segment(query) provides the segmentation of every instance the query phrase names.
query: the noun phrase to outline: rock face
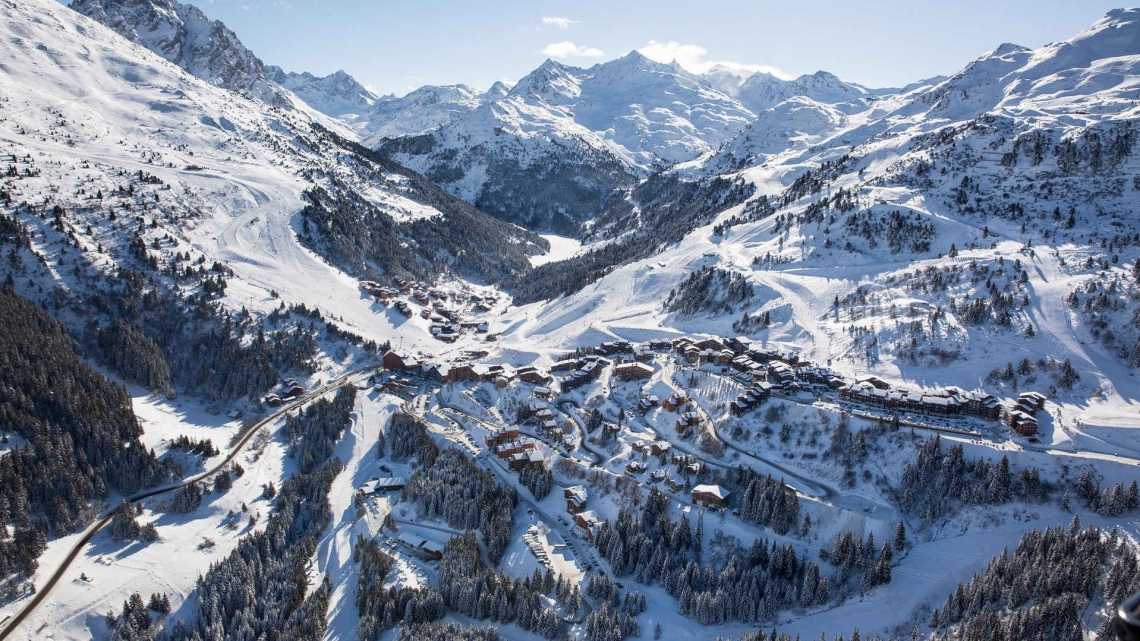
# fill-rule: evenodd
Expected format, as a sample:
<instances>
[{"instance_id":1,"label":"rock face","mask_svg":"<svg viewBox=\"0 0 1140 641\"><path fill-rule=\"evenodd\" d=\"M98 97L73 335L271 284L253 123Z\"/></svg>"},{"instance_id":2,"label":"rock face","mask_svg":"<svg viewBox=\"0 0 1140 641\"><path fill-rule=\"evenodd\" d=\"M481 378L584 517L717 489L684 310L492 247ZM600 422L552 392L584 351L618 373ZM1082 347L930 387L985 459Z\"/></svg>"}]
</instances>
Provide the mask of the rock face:
<instances>
[{"instance_id":1,"label":"rock face","mask_svg":"<svg viewBox=\"0 0 1140 641\"><path fill-rule=\"evenodd\" d=\"M248 95L274 106L289 106L291 102L286 92L269 78L264 63L240 42L236 34L219 21L212 21L198 8L171 0L74 0L71 8L106 25L129 40L152 51L197 77L217 86Z\"/></svg>"}]
</instances>

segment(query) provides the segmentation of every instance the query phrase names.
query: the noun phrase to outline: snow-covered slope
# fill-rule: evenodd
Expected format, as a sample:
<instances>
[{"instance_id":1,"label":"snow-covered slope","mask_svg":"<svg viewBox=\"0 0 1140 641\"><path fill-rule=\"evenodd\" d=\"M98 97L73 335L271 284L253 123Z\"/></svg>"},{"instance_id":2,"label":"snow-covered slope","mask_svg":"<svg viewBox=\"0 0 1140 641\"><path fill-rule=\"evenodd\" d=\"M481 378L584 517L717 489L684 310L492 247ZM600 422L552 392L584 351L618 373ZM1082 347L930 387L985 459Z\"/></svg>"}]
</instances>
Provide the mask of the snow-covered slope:
<instances>
[{"instance_id":1,"label":"snow-covered slope","mask_svg":"<svg viewBox=\"0 0 1140 641\"><path fill-rule=\"evenodd\" d=\"M197 7L180 3L175 0L74 0L71 8L108 26L129 40L154 52L199 78L230 90L244 93L270 104L285 106L291 104L288 96L268 78L263 62L244 46L233 32L220 21L212 21Z\"/></svg>"},{"instance_id":2,"label":"snow-covered slope","mask_svg":"<svg viewBox=\"0 0 1140 641\"><path fill-rule=\"evenodd\" d=\"M35 164L33 175L14 181L8 190L14 200L57 204L81 217L106 218L104 207L121 207L115 199L92 200L91 194L109 195L126 185L123 176L145 177L130 197L135 215L161 222L164 231L180 239L180 250L191 249L228 265L240 282L231 286L236 305L276 307L283 300L320 306L344 318L347 325L362 329L396 322L376 313L367 297L362 297L355 279L376 269L421 270L432 263L435 276L467 275L489 280L529 266L528 257L546 243L449 197L419 176L366 149L351 147L352 131L298 102L295 109L278 109L183 72L182 68L70 9L49 0L26 0L6 6L0 55L6 62L0 72L0 143L6 153ZM129 238L107 235L78 221L77 233L93 247L103 245L110 266L125 259ZM386 266L344 249L365 239L355 236L365 224L372 242L387 241ZM316 189L358 203L343 211L302 213ZM334 212L343 228L309 229L311 222Z\"/></svg>"},{"instance_id":3,"label":"snow-covered slope","mask_svg":"<svg viewBox=\"0 0 1140 641\"><path fill-rule=\"evenodd\" d=\"M1074 38L1034 50L1003 44L943 81L914 84L895 94L877 96L865 111L850 113L800 97L778 103L720 151L677 172L741 177L755 185L757 194L657 256L628 263L574 295L530 309L517 340L571 345L586 337L619 336L633 340L682 332L741 333L791 349L841 370L922 384L950 384L1008 394L1021 384L1054 391L1065 425L1050 437L1068 447L1072 438L1108 452L1109 424L1137 425L1132 408L1140 396L1128 365L1140 365L1139 286L1131 268L1140 257L1140 224L1135 215L1140 186L1137 92L1140 87L1140 10L1113 11ZM715 265L743 275L754 287L758 299L729 315L714 311L684 319L663 311L662 303L689 273ZM1066 359L1079 371L1081 382L1068 391L1057 373ZM1011 381L1006 364L1028 363ZM1129 437L1129 447L1140 449L1140 440Z\"/></svg>"}]
</instances>

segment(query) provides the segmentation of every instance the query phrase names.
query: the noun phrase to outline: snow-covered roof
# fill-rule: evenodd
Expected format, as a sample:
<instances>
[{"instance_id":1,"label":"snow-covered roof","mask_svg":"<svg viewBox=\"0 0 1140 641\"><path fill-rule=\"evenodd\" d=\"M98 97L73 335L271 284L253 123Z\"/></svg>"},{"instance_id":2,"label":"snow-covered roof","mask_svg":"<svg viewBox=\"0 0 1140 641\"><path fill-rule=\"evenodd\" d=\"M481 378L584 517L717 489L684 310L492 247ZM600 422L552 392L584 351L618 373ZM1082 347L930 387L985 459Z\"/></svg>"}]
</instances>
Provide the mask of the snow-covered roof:
<instances>
[{"instance_id":1,"label":"snow-covered roof","mask_svg":"<svg viewBox=\"0 0 1140 641\"><path fill-rule=\"evenodd\" d=\"M692 488L692 494L706 494L714 496L722 500L726 500L730 492L724 488L718 485L701 484Z\"/></svg>"}]
</instances>

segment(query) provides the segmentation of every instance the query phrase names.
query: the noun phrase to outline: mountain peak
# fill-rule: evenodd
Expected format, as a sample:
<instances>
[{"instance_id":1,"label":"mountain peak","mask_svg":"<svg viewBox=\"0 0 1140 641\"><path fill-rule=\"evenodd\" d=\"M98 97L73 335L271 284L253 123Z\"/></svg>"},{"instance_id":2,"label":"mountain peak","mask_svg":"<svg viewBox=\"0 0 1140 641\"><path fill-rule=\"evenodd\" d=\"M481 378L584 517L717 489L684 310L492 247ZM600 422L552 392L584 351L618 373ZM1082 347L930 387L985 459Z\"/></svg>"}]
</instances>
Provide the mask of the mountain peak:
<instances>
[{"instance_id":1,"label":"mountain peak","mask_svg":"<svg viewBox=\"0 0 1140 641\"><path fill-rule=\"evenodd\" d=\"M286 107L291 104L286 94L271 82L263 62L243 45L235 33L219 21L211 21L199 8L172 0L74 0L70 8L105 25L128 40L146 48L201 79L230 90L248 94L269 104Z\"/></svg>"},{"instance_id":2,"label":"mountain peak","mask_svg":"<svg viewBox=\"0 0 1140 641\"><path fill-rule=\"evenodd\" d=\"M324 77L319 77L307 72L285 72L278 66L267 66L266 70L270 79L291 91L316 110L333 117L339 117L351 114L359 114L373 104L379 98L345 71L339 70Z\"/></svg>"}]
</instances>

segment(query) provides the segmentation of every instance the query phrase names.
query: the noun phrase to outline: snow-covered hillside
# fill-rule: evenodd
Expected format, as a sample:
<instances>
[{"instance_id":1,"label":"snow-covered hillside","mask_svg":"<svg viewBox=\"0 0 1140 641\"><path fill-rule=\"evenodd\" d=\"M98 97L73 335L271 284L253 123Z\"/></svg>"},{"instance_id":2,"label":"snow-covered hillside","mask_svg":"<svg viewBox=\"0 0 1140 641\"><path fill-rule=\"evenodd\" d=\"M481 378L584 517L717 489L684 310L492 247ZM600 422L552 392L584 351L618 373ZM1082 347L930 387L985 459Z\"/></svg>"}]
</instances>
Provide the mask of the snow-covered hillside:
<instances>
[{"instance_id":1,"label":"snow-covered hillside","mask_svg":"<svg viewBox=\"0 0 1140 641\"><path fill-rule=\"evenodd\" d=\"M285 106L291 104L288 96L268 78L265 66L259 58L242 45L237 36L220 21L212 21L197 7L172 0L76 0L70 7L108 26L129 40L154 52L207 82L249 95L270 104Z\"/></svg>"},{"instance_id":2,"label":"snow-covered hillside","mask_svg":"<svg viewBox=\"0 0 1140 641\"><path fill-rule=\"evenodd\" d=\"M360 330L380 324L396 332L360 293L355 278L375 268L366 257L332 252L344 244L347 229L328 229L305 234L306 191L321 189L361 200L372 208L367 221L361 209L337 224L377 225L369 234L388 234L395 246L385 255L411 267L424 259L455 265L465 261L479 273L489 274L510 263L524 269L541 242L443 194L422 179L383 158L346 146L353 135L346 127L297 101L295 108L279 109L185 73L181 67L130 43L108 29L55 2L29 0L6 7L4 58L10 61L0 73L3 151L26 176L13 182L8 190L11 202L62 207L76 216L76 233L91 247L103 245L108 266L124 260L129 238L106 234L87 224L117 205L108 196L127 185L127 174L149 177L136 188L156 191L147 202L132 193L133 212L162 224L161 230L179 239L176 247L231 265L241 283L230 289L234 306L276 307L282 300L319 305ZM316 250L343 268L333 268Z\"/></svg>"},{"instance_id":3,"label":"snow-covered hillside","mask_svg":"<svg viewBox=\"0 0 1140 641\"><path fill-rule=\"evenodd\" d=\"M1138 189L1136 90L1140 79L1140 11L1115 11L1071 39L1034 50L1004 44L933 87L922 82L894 95L877 96L866 111L851 114L798 97L767 111L716 155L675 169L682 176L728 174L755 184L757 195L658 255L627 264L575 295L518 312L530 319L516 330L521 340L572 344L614 335L635 340L687 331L738 332L802 351L815 361L851 372L927 384L949 384L1008 393L1028 377L1045 391L1055 390L1062 419L1055 442L1114 451L1124 443L1140 452L1140 438L1112 434L1107 425L1136 424L1131 409L1140 398L1127 365L1139 363L1136 301L1140 288L1132 270L1140 255L1135 208ZM756 286L757 301L741 315L678 318L662 311L662 304L687 274L709 265L742 274ZM1058 385L1059 367L1066 359L1076 367L1082 381L1070 391ZM1024 359L1036 364L1012 380L1001 370ZM766 314L773 322L766 328L755 321Z\"/></svg>"}]
</instances>

